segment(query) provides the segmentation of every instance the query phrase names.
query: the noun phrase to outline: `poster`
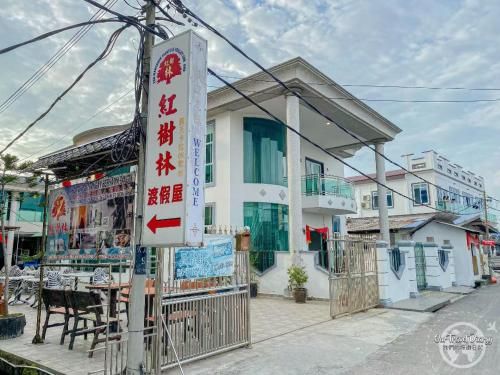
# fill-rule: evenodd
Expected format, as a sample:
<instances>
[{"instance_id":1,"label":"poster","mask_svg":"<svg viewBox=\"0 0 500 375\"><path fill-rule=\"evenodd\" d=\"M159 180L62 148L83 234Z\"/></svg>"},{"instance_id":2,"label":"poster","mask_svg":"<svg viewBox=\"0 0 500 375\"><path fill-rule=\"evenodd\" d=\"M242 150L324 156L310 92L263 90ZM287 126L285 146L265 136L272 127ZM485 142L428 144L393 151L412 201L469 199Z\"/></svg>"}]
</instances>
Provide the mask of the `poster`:
<instances>
[{"instance_id":1,"label":"poster","mask_svg":"<svg viewBox=\"0 0 500 375\"><path fill-rule=\"evenodd\" d=\"M180 248L175 250L175 279L196 279L213 277L228 276L233 275L234 269L234 255L232 243L232 238L229 236L223 237L219 236L211 239L207 238L207 246L200 248Z\"/></svg>"},{"instance_id":2,"label":"poster","mask_svg":"<svg viewBox=\"0 0 500 375\"><path fill-rule=\"evenodd\" d=\"M207 86L207 42L192 31L186 31L166 41L155 45L152 52L146 139L144 206L142 240L143 246L201 246L203 242L204 223L205 145Z\"/></svg>"},{"instance_id":3,"label":"poster","mask_svg":"<svg viewBox=\"0 0 500 375\"><path fill-rule=\"evenodd\" d=\"M133 233L135 178L134 173L112 177L106 177L95 181L78 184L54 190L50 193L48 212L48 233L45 257L50 260L65 259L116 259L131 258L131 237Z\"/></svg>"}]
</instances>

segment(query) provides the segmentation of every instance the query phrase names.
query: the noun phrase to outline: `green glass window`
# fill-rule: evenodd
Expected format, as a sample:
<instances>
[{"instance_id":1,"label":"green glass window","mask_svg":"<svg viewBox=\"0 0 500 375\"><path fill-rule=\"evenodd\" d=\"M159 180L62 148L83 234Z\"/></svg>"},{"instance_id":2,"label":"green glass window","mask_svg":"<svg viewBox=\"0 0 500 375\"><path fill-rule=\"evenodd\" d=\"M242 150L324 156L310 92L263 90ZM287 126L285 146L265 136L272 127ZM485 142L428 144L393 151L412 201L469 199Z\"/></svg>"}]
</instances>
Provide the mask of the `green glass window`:
<instances>
[{"instance_id":1,"label":"green glass window","mask_svg":"<svg viewBox=\"0 0 500 375\"><path fill-rule=\"evenodd\" d=\"M213 204L206 204L205 207L205 226L211 226L215 224L214 215L215 208Z\"/></svg>"},{"instance_id":2,"label":"green glass window","mask_svg":"<svg viewBox=\"0 0 500 375\"><path fill-rule=\"evenodd\" d=\"M205 170L206 178L205 182L208 184L214 183L214 159L215 155L214 150L214 141L215 123L216 122L212 121L207 123L206 136L206 149Z\"/></svg>"},{"instance_id":3,"label":"green glass window","mask_svg":"<svg viewBox=\"0 0 500 375\"><path fill-rule=\"evenodd\" d=\"M35 195L28 193L21 193L20 198L20 204L18 214L17 221L26 222L43 222L43 196L39 195Z\"/></svg>"},{"instance_id":4,"label":"green glass window","mask_svg":"<svg viewBox=\"0 0 500 375\"><path fill-rule=\"evenodd\" d=\"M252 250L283 250L288 251L288 205L254 202L244 202L244 225L250 227L251 232Z\"/></svg>"},{"instance_id":5,"label":"green glass window","mask_svg":"<svg viewBox=\"0 0 500 375\"><path fill-rule=\"evenodd\" d=\"M260 118L244 118L244 183L261 183L279 185L285 185L286 157L286 129L277 122Z\"/></svg>"}]
</instances>

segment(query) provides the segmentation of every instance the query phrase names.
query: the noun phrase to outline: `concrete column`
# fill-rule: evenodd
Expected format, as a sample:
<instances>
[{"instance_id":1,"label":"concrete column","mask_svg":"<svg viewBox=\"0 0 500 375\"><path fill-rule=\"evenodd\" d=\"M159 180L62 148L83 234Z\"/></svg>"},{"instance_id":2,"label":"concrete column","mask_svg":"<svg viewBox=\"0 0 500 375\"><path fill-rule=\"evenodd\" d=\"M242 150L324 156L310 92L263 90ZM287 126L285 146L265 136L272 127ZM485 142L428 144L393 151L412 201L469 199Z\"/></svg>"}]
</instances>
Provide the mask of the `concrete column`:
<instances>
[{"instance_id":1,"label":"concrete column","mask_svg":"<svg viewBox=\"0 0 500 375\"><path fill-rule=\"evenodd\" d=\"M415 298L419 296L418 285L417 286L416 274L415 247L415 242L411 241L398 241L397 245L401 252L405 253L406 259L406 267L407 277L409 288L409 295L411 298Z\"/></svg>"},{"instance_id":2,"label":"concrete column","mask_svg":"<svg viewBox=\"0 0 500 375\"><path fill-rule=\"evenodd\" d=\"M10 197L10 205L8 227L15 227L17 222L17 217L19 209L19 201L20 197L18 192L11 192ZM6 242L8 258L7 260L7 264L11 265L13 253L15 233L15 230L9 230L7 233L7 242Z\"/></svg>"},{"instance_id":3,"label":"concrete column","mask_svg":"<svg viewBox=\"0 0 500 375\"><path fill-rule=\"evenodd\" d=\"M303 242L302 207L301 178L300 155L300 139L298 135L287 129L287 163L289 218L289 250L292 256L292 260L294 263L297 261L299 252L303 249ZM300 106L299 99L291 94L287 94L286 99L286 123L295 130L300 131Z\"/></svg>"},{"instance_id":4,"label":"concrete column","mask_svg":"<svg viewBox=\"0 0 500 375\"><path fill-rule=\"evenodd\" d=\"M381 238L382 240L387 242L390 245L389 222L388 215L387 198L386 200L387 189L379 184L377 185L378 199L379 223ZM376 171L376 177L377 181L385 185L386 184L385 165L385 160L380 154L384 154L384 142L376 142L375 145L375 150L379 153L375 153Z\"/></svg>"},{"instance_id":5,"label":"concrete column","mask_svg":"<svg viewBox=\"0 0 500 375\"><path fill-rule=\"evenodd\" d=\"M377 241L376 247L377 255L377 270L379 293L379 298L380 304L385 306L390 305L393 303L390 289L391 285L390 268L388 252L388 246L387 242L383 241Z\"/></svg>"}]
</instances>

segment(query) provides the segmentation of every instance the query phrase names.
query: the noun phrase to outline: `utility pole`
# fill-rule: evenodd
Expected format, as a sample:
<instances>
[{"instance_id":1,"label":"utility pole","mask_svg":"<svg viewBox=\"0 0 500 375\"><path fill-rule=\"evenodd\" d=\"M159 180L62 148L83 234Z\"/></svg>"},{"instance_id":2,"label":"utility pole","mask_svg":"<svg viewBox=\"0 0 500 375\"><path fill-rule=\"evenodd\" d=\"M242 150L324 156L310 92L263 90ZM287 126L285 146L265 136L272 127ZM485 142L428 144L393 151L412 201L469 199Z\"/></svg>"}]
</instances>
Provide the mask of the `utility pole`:
<instances>
[{"instance_id":1,"label":"utility pole","mask_svg":"<svg viewBox=\"0 0 500 375\"><path fill-rule=\"evenodd\" d=\"M32 341L33 344L39 344L44 343L40 335L41 314L42 310L42 301L43 279L44 270L43 265L43 261L45 254L46 249L47 229L48 218L47 218L49 202L49 176L46 172L44 182L45 182L44 191L43 221L42 232L42 239L41 252L39 274L39 286L37 294L38 301L37 312L36 333Z\"/></svg>"},{"instance_id":2,"label":"utility pole","mask_svg":"<svg viewBox=\"0 0 500 375\"><path fill-rule=\"evenodd\" d=\"M487 203L487 197L486 190L483 191L484 210L485 220L485 224L486 240L489 240L490 235L489 234L488 218Z\"/></svg>"},{"instance_id":3,"label":"utility pole","mask_svg":"<svg viewBox=\"0 0 500 375\"><path fill-rule=\"evenodd\" d=\"M129 325L127 365L127 374L139 375L143 372L144 338L145 285L146 279L146 274L135 274L135 268L132 277L130 296ZM141 126L143 131L140 139L137 173L136 200L136 208L134 238L135 247L134 259L137 254L138 246L141 246L140 240L142 236L144 192L145 154L144 141L142 134L145 134L147 126L148 101L150 66L150 59L154 41L154 37L150 32L146 31L145 33L143 61L143 86L141 108ZM154 25L155 21L155 6L151 1L145 0L145 4L143 8L146 14L146 26Z\"/></svg>"}]
</instances>

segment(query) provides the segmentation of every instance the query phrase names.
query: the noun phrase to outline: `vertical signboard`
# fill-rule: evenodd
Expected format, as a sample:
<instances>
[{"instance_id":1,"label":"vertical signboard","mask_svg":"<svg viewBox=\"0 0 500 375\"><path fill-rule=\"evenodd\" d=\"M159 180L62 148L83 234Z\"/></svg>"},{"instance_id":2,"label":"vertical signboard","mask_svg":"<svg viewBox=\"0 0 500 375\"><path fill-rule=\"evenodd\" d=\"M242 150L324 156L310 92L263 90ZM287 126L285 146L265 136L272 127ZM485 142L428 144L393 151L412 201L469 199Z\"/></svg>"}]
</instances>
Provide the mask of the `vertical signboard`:
<instances>
[{"instance_id":1,"label":"vertical signboard","mask_svg":"<svg viewBox=\"0 0 500 375\"><path fill-rule=\"evenodd\" d=\"M141 244L145 246L201 246L203 242L204 218L205 146L207 86L207 42L192 31L187 31L169 40L153 46L151 61L146 148L143 228Z\"/></svg>"}]
</instances>

